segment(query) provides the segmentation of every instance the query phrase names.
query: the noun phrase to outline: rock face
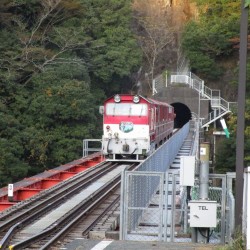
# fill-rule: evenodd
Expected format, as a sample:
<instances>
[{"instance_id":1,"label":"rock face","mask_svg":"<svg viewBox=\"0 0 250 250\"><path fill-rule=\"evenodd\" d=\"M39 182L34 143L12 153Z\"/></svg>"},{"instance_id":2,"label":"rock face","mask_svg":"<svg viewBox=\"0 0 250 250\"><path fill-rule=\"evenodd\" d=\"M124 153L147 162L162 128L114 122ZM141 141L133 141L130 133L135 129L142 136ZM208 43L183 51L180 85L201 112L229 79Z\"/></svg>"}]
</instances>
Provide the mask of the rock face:
<instances>
[{"instance_id":1,"label":"rock face","mask_svg":"<svg viewBox=\"0 0 250 250\"><path fill-rule=\"evenodd\" d=\"M198 9L194 3L190 0L137 0L133 0L133 7L139 18L144 17L151 22L153 21L153 25L159 24L165 22L177 33L181 32L182 28L188 20L198 18Z\"/></svg>"},{"instance_id":2,"label":"rock face","mask_svg":"<svg viewBox=\"0 0 250 250\"><path fill-rule=\"evenodd\" d=\"M192 1L193 0L133 0L134 20L134 29L138 39L138 44L140 44L145 55L145 60L143 64L143 70L152 78L148 78L150 83L144 84L146 81L143 76L140 80L143 84L144 87L151 84L152 79L157 75L162 74L163 70L174 71L183 71L179 66L187 68L188 62L182 52L181 47L181 35L185 24L190 20L198 18L198 9Z\"/></svg>"},{"instance_id":3,"label":"rock face","mask_svg":"<svg viewBox=\"0 0 250 250\"><path fill-rule=\"evenodd\" d=\"M198 10L194 3L193 2L192 4L190 0L163 0L166 4L167 6L171 7L172 11L172 19L174 24L180 26L181 26L191 19L193 18L197 18L198 16Z\"/></svg>"}]
</instances>

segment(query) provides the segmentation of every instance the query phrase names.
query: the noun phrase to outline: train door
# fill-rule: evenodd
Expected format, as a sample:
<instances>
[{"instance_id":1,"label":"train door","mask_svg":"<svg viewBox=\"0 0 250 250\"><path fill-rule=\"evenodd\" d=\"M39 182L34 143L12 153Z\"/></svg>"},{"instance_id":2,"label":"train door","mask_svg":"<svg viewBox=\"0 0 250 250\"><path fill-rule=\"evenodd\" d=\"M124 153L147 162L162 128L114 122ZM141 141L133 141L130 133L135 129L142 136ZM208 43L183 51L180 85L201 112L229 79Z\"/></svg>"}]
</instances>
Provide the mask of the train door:
<instances>
[{"instance_id":1,"label":"train door","mask_svg":"<svg viewBox=\"0 0 250 250\"><path fill-rule=\"evenodd\" d=\"M156 108L156 123L155 121L156 129L156 142L158 146L161 145L161 140L160 136L161 132L160 129L161 131L161 107L159 104Z\"/></svg>"},{"instance_id":2,"label":"train door","mask_svg":"<svg viewBox=\"0 0 250 250\"><path fill-rule=\"evenodd\" d=\"M156 116L155 107L153 104L150 104L149 121L150 138L150 153L151 153L155 150L156 146L154 145L156 145L155 138L156 140L155 135L155 121L156 117L154 116Z\"/></svg>"},{"instance_id":3,"label":"train door","mask_svg":"<svg viewBox=\"0 0 250 250\"><path fill-rule=\"evenodd\" d=\"M150 121L150 130L152 133L155 129L155 108L152 104L151 108Z\"/></svg>"}]
</instances>

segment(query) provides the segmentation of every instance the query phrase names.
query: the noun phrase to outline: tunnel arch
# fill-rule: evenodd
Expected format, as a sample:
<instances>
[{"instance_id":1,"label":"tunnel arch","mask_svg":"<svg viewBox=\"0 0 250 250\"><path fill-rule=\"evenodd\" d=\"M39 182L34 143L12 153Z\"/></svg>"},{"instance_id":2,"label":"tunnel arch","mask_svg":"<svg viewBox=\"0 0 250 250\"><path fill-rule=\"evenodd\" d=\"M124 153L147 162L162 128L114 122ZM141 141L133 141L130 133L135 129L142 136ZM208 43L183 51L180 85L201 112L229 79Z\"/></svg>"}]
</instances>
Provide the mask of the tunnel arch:
<instances>
[{"instance_id":1,"label":"tunnel arch","mask_svg":"<svg viewBox=\"0 0 250 250\"><path fill-rule=\"evenodd\" d=\"M190 120L192 119L192 117L190 109L185 104L178 102L170 104L174 107L174 109L176 116L174 123L174 128L180 128L184 125Z\"/></svg>"}]
</instances>

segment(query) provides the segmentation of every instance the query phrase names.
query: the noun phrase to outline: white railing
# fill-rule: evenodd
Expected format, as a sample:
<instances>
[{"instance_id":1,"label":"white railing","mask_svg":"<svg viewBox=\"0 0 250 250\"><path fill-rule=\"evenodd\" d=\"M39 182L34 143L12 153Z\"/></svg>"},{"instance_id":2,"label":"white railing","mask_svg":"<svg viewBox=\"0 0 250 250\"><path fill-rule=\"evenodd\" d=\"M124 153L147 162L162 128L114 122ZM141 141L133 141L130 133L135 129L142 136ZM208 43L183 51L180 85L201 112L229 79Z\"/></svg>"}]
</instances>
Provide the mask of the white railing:
<instances>
[{"instance_id":1,"label":"white railing","mask_svg":"<svg viewBox=\"0 0 250 250\"><path fill-rule=\"evenodd\" d=\"M229 110L226 111L217 109L213 111L208 114L208 117L202 120L202 127L204 127L208 126L208 125L221 117L230 112Z\"/></svg>"},{"instance_id":2,"label":"white railing","mask_svg":"<svg viewBox=\"0 0 250 250\"><path fill-rule=\"evenodd\" d=\"M220 96L220 90L213 90L204 85L204 81L202 80L198 77L191 73L188 75L178 75L178 72L177 75L171 75L171 84L180 83L184 83L188 85L192 88L199 92L200 96L214 101L213 102L217 107L220 102L221 97Z\"/></svg>"},{"instance_id":3,"label":"white railing","mask_svg":"<svg viewBox=\"0 0 250 250\"><path fill-rule=\"evenodd\" d=\"M172 73L172 74L169 80L170 84L187 84L191 88L195 90L199 93L200 97L205 99L210 100L212 109L214 109L208 116L207 118L203 119L202 123L202 127L208 126L208 125L221 117L226 114L232 111L235 111L237 107L237 103L233 102L229 102L222 98L221 99L220 90L215 89L211 89L204 85L204 81L194 74L190 72L185 73ZM164 88L168 86L168 75L163 73L164 74L159 75L154 79L152 84L153 86L153 95L156 94Z\"/></svg>"},{"instance_id":4,"label":"white railing","mask_svg":"<svg viewBox=\"0 0 250 250\"><path fill-rule=\"evenodd\" d=\"M159 75L155 78L153 79L152 86L152 95L154 95L158 93L160 91L165 87L167 87L167 83L168 77L167 72L162 73L164 74Z\"/></svg>"},{"instance_id":5,"label":"white railing","mask_svg":"<svg viewBox=\"0 0 250 250\"><path fill-rule=\"evenodd\" d=\"M91 153L97 152L100 152L102 149L102 140L100 139L84 139L83 142L83 157L87 157L91 151ZM98 147L99 146L101 147Z\"/></svg>"},{"instance_id":6,"label":"white railing","mask_svg":"<svg viewBox=\"0 0 250 250\"><path fill-rule=\"evenodd\" d=\"M182 83L189 85L189 87L198 91L201 98L205 98L211 101L211 107L215 110L209 114L207 118L202 121L202 127L204 127L221 117L227 113L231 112L232 110L236 108L236 103L230 102L228 102L220 96L220 90L213 90L204 85L204 81L202 80L194 74L190 72L191 73L181 74L176 73L171 75L171 81L170 79L171 84L184 84Z\"/></svg>"},{"instance_id":7,"label":"white railing","mask_svg":"<svg viewBox=\"0 0 250 250\"><path fill-rule=\"evenodd\" d=\"M199 122L198 118L194 120L189 123L193 125L194 136L193 137L193 143L191 153L191 154L189 155L194 156L198 159L199 151L199 138L200 140L199 135Z\"/></svg>"}]
</instances>

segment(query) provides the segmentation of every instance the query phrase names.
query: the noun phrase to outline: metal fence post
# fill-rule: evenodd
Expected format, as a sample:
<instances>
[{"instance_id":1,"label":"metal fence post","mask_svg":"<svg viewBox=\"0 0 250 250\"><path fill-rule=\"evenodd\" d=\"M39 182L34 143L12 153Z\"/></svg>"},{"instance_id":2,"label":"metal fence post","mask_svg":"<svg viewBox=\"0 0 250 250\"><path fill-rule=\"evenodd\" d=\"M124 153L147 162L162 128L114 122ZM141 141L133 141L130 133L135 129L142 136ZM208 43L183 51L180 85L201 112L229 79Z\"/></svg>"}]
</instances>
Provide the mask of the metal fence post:
<instances>
[{"instance_id":1,"label":"metal fence post","mask_svg":"<svg viewBox=\"0 0 250 250\"><path fill-rule=\"evenodd\" d=\"M125 217L125 210L124 205L125 207L125 200L124 202L125 196L125 189L126 183L125 172L126 170L124 169L121 174L121 184L120 201L120 220L119 224L120 224L119 238L120 240L124 240L124 236L125 234L124 229L127 227L122 226L121 228L121 225L125 225L126 218Z\"/></svg>"},{"instance_id":2,"label":"metal fence post","mask_svg":"<svg viewBox=\"0 0 250 250\"><path fill-rule=\"evenodd\" d=\"M174 242L175 228L175 209L176 203L175 205L176 195L176 181L175 174L172 174L172 189L171 210L171 224L170 237L170 241L173 242Z\"/></svg>"},{"instance_id":3,"label":"metal fence post","mask_svg":"<svg viewBox=\"0 0 250 250\"><path fill-rule=\"evenodd\" d=\"M225 235L226 237L225 230L225 219L226 203L226 177L225 174L222 178L222 192L221 209L221 243L224 244L225 242Z\"/></svg>"},{"instance_id":4,"label":"metal fence post","mask_svg":"<svg viewBox=\"0 0 250 250\"><path fill-rule=\"evenodd\" d=\"M164 240L163 231L163 222L162 224L163 218L163 213L164 209L163 211L164 203L163 197L164 191L164 173L162 173L160 177L160 183L159 190L160 194L159 207L160 214L159 223L159 240L162 241Z\"/></svg>"},{"instance_id":5,"label":"metal fence post","mask_svg":"<svg viewBox=\"0 0 250 250\"><path fill-rule=\"evenodd\" d=\"M249 250L250 250L250 206L248 200L249 200L250 190L250 185L249 181L250 173L250 167L247 167L245 170L244 177L245 179L244 184L244 188L243 205L243 215L246 220L245 219L245 223L243 223L243 232L245 233L246 237L246 249Z\"/></svg>"},{"instance_id":6,"label":"metal fence post","mask_svg":"<svg viewBox=\"0 0 250 250\"><path fill-rule=\"evenodd\" d=\"M167 241L168 237L167 238L168 234L168 219L169 215L168 204L169 203L168 200L169 185L169 181L170 177L169 179L170 174L167 172L166 171L165 178L165 221L164 219L165 226L164 241L168 242Z\"/></svg>"}]
</instances>

